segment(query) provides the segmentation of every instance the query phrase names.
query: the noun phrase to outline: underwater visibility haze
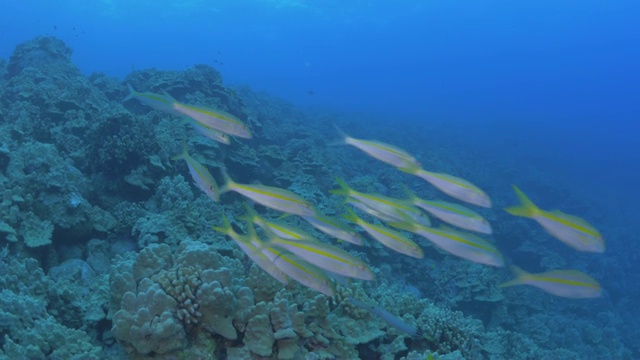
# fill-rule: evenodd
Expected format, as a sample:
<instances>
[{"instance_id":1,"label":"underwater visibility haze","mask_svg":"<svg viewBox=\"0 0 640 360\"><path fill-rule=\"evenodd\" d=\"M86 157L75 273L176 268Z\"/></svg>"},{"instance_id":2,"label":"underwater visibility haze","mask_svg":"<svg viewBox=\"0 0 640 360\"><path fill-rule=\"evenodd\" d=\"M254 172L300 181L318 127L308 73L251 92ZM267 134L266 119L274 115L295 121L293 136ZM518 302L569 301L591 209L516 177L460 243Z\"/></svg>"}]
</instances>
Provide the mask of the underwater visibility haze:
<instances>
[{"instance_id":1,"label":"underwater visibility haze","mask_svg":"<svg viewBox=\"0 0 640 360\"><path fill-rule=\"evenodd\" d=\"M628 0L601 1L239 0L214 1L31 0L1 2L0 19L0 359L306 359L445 359L640 359L640 243L640 189L640 3Z\"/></svg>"}]
</instances>

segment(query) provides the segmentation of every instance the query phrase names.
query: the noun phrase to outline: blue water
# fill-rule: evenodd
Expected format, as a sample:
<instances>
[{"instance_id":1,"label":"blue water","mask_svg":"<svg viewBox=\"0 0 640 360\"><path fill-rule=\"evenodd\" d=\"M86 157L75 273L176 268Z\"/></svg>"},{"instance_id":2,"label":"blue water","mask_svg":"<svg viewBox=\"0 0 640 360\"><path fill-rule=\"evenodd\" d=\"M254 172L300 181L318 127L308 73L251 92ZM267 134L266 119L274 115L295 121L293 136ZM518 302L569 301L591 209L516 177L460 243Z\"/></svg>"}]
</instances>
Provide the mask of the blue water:
<instances>
[{"instance_id":1,"label":"blue water","mask_svg":"<svg viewBox=\"0 0 640 360\"><path fill-rule=\"evenodd\" d=\"M571 345L570 333L561 335L551 343L570 349L586 359L603 358L602 349L618 348L609 358L639 359L640 311L635 304L640 300L639 254L640 179L640 2L628 0L600 1L500 1L338 0L138 1L27 0L2 2L0 14L0 59L9 60L16 46L39 36L55 36L73 50L73 62L86 77L97 71L122 81L133 72L151 68L180 71L197 64L208 64L221 73L225 86L250 88L287 101L304 113L333 117L355 135L398 145L418 156L425 166L432 160L434 171L450 172L483 186L497 201L489 220L507 225L494 238L510 260L530 270L543 271L560 256L566 267L590 272L604 287L603 299L583 301L560 299L532 291L545 307L537 310L558 323L581 321L600 330L607 340L595 340L583 334L584 352ZM528 240L513 235L527 236L536 223L516 220L497 210L517 201L509 186L518 183L543 209L559 209L585 218L602 232L608 248L604 254L580 254L540 231L535 234L544 239L545 252L532 254L519 247ZM451 306L485 322L488 312L467 303ZM333 136L332 121L309 124L309 128ZM340 175L365 176L366 165L344 170ZM548 340L541 335L533 341L541 344L553 338L558 329L550 324ZM508 330L534 325L515 322L498 324ZM351 156L374 162L351 148L338 148ZM455 293L455 288L443 285L442 293ZM391 179L379 182L391 189ZM405 177L402 181L424 186ZM576 331L589 332L579 324ZM503 292L507 302L511 293Z\"/></svg>"}]
</instances>

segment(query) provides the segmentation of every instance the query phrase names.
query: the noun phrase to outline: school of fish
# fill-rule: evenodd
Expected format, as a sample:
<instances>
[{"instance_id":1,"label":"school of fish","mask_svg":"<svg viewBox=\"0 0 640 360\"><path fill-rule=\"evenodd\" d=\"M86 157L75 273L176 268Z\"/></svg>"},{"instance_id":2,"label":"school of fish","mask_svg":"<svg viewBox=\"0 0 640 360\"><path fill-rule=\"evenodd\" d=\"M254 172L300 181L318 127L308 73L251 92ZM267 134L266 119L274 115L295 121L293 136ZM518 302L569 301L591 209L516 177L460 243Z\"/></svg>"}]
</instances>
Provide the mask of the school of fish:
<instances>
[{"instance_id":1,"label":"school of fish","mask_svg":"<svg viewBox=\"0 0 640 360\"><path fill-rule=\"evenodd\" d=\"M422 199L405 187L406 198L392 198L378 194L363 193L353 189L343 179L336 179L339 187L330 193L344 197L345 212L340 218L325 216L303 197L288 190L264 185L239 183L233 180L223 166L224 184L220 187L207 168L191 156L185 143L183 151L171 159L184 160L195 185L217 203L225 193L234 192L252 202L283 213L283 217L293 215L300 217L316 229L338 241L360 246L364 245L364 239L349 223L356 225L371 239L391 250L418 259L424 258L424 252L418 243L413 240L411 234L417 235L447 253L472 262L497 267L505 267L505 259L495 244L479 235L492 235L491 223L475 211L461 204L435 199ZM374 273L364 261L337 246L317 239L303 230L283 222L270 220L260 216L248 202L245 214L238 218L244 221L244 233L237 232L223 213L221 226L213 229L232 239L253 262L278 281L285 285L292 279L327 296L334 296L336 276L364 280L374 280ZM467 180L448 174L424 170L417 159L402 149L382 142L351 137L336 127L340 137L339 144L349 145L406 173L417 176L452 198L468 204L491 209L491 198L481 189ZM199 134L222 144L230 144L233 138L252 139L251 129L235 115L207 107L180 103L167 93L136 92L129 84L129 94L123 101L135 99L152 108L181 118ZM555 210L550 211L539 209L519 188L513 186L521 205L505 209L510 214L534 220L552 236L578 251L604 253L605 247L603 236L584 219ZM553 295L568 298L598 298L602 292L600 284L588 275L576 270L553 270L538 274L533 274L511 265L515 278L498 286L530 285ZM416 331L383 311L352 299L352 303L379 316L389 323L411 334ZM440 225L433 227L430 216L438 220Z\"/></svg>"}]
</instances>

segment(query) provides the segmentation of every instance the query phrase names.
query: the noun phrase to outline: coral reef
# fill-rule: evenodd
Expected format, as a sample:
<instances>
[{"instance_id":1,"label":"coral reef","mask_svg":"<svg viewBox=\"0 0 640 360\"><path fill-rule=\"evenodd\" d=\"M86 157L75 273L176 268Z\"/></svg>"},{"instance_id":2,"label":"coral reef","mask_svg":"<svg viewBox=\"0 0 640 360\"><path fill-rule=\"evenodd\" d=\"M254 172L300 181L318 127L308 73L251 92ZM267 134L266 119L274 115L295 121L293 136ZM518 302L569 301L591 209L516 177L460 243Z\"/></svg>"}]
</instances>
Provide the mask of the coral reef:
<instances>
[{"instance_id":1,"label":"coral reef","mask_svg":"<svg viewBox=\"0 0 640 360\"><path fill-rule=\"evenodd\" d=\"M31 258L17 260L5 249L0 252L0 286L0 333L3 337L1 341L0 359L43 359L49 357L70 359L75 358L98 358L102 350L95 338L87 334L93 330L94 334L101 315L91 316L89 311L67 313L68 317L62 314L65 310L57 306L61 295L74 302L69 306L78 305L84 307L101 304L99 298L89 302L87 294L92 290L96 297L100 292L96 287L86 288L80 284L70 284L63 280L45 276L37 261ZM101 280L85 279L99 284ZM58 291L65 291L69 293L62 295ZM81 295L84 289L85 296Z\"/></svg>"},{"instance_id":2,"label":"coral reef","mask_svg":"<svg viewBox=\"0 0 640 360\"><path fill-rule=\"evenodd\" d=\"M433 124L423 124L427 130L387 126L364 117L319 111L302 112L292 105L245 87L234 89L224 86L220 72L208 65L197 65L183 71L140 70L130 73L124 82L102 74L82 75L71 61L71 49L54 37L40 37L18 46L8 61L0 60L0 306L0 359L424 359L433 354L438 359L630 359L638 356L637 327L625 320L637 317L633 279L627 271L634 262L614 257L597 263L583 255L571 255L533 224L490 209L479 210L494 226L493 239L513 261L540 268L577 266L603 277L615 276L622 285L610 286L610 295L594 302L565 302L527 288L504 291L495 286L510 275L451 257L419 239L426 256L421 260L399 257L372 242L358 249L348 244L337 244L370 264L377 277L374 282L347 281L336 276L337 292L332 299L293 283L283 286L250 261L232 242L210 230L224 215L233 220L242 212L243 202L237 195L224 194L224 202L215 203L191 184L183 162L170 161L186 140L196 159L221 178L218 168L224 165L237 181L278 186L300 194L328 216L342 214L342 199L328 194L335 177L348 179L361 191L403 197L403 183L427 199L437 197L436 191L425 183L369 159L354 156L351 148L325 146L335 138L332 123L370 139L385 133L385 140L416 151L419 160L433 169L472 177L490 191L507 187L509 180L491 174L514 175L514 166L476 157ZM198 135L180 119L146 107L135 101L122 102L129 84L139 91L166 92L180 101L213 107L235 115L250 125L255 138L223 146ZM571 189L559 189L535 169L524 169L523 185L555 195L576 206L595 209L596 205L573 202ZM346 300L350 297L382 308L403 321L418 327L421 335L412 337ZM294 216L284 219L325 241L335 242ZM510 199L496 190L495 206L505 207ZM630 230L620 226L619 237L630 241ZM257 211L266 217L279 216L258 206ZM429 132L429 146L417 134Z\"/></svg>"}]
</instances>

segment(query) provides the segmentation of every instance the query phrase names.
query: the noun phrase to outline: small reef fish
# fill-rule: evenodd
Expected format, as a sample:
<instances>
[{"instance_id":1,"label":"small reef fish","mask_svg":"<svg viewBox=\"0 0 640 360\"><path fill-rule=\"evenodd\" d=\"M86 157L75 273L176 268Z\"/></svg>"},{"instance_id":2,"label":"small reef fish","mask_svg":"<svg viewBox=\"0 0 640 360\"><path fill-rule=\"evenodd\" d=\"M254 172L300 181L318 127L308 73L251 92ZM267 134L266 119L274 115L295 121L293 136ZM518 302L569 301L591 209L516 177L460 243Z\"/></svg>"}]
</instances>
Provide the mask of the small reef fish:
<instances>
[{"instance_id":1,"label":"small reef fish","mask_svg":"<svg viewBox=\"0 0 640 360\"><path fill-rule=\"evenodd\" d=\"M326 273L319 268L307 262L295 255L285 250L275 247L262 247L262 254L271 260L272 263L279 269L293 279L308 287L316 290L330 297L334 296L335 290L333 282Z\"/></svg>"},{"instance_id":2,"label":"small reef fish","mask_svg":"<svg viewBox=\"0 0 640 360\"><path fill-rule=\"evenodd\" d=\"M444 201L436 200L425 200L420 198L409 190L405 189L411 203L416 206L429 213L435 217L451 225L464 229L485 234L492 234L492 228L488 221L478 213L464 206Z\"/></svg>"},{"instance_id":3,"label":"small reef fish","mask_svg":"<svg viewBox=\"0 0 640 360\"><path fill-rule=\"evenodd\" d=\"M426 227L413 223L401 223L395 225L401 228L419 235L429 240L435 245L443 250L452 254L470 261L482 264L500 267L504 266L504 258L498 249L493 245L487 241L471 233L462 232L445 227L436 228Z\"/></svg>"},{"instance_id":4,"label":"small reef fish","mask_svg":"<svg viewBox=\"0 0 640 360\"><path fill-rule=\"evenodd\" d=\"M173 104L175 101L172 97L167 94L158 94L147 92L139 92L135 91L133 87L129 84L127 84L129 93L123 100L123 103L131 99L135 99L148 106L154 109L173 114L176 112L173 109Z\"/></svg>"},{"instance_id":5,"label":"small reef fish","mask_svg":"<svg viewBox=\"0 0 640 360\"><path fill-rule=\"evenodd\" d=\"M431 222L429 217L424 213L418 209L413 207L409 207L405 208L404 207L396 209L396 211L400 217L406 221L414 222L427 227L431 226Z\"/></svg>"},{"instance_id":6,"label":"small reef fish","mask_svg":"<svg viewBox=\"0 0 640 360\"><path fill-rule=\"evenodd\" d=\"M225 215L223 215L223 226L219 227L213 227L214 230L219 232L232 238L245 254L255 263L266 272L281 283L286 285L289 280L286 274L275 265L270 258L266 256L259 250L260 244L255 241L259 241L254 231L251 231L249 235L243 236L237 233L233 228Z\"/></svg>"},{"instance_id":7,"label":"small reef fish","mask_svg":"<svg viewBox=\"0 0 640 360\"><path fill-rule=\"evenodd\" d=\"M363 246L363 239L352 227L337 219L317 213L311 216L301 216L305 220L315 228L324 233L337 239L356 245Z\"/></svg>"},{"instance_id":8,"label":"small reef fish","mask_svg":"<svg viewBox=\"0 0 640 360\"><path fill-rule=\"evenodd\" d=\"M203 125L220 131L230 135L242 138L250 139L252 136L251 132L246 124L233 115L222 111L196 106L183 104L175 101L172 105L173 110L183 115L187 116Z\"/></svg>"},{"instance_id":9,"label":"small reef fish","mask_svg":"<svg viewBox=\"0 0 640 360\"><path fill-rule=\"evenodd\" d=\"M393 327L399 330L404 332L413 337L422 337L422 331L415 326L407 323L402 319L390 313L384 309L380 307L375 307L354 299L352 298L347 298L348 301L355 306L365 310L378 317L382 319L388 326Z\"/></svg>"},{"instance_id":10,"label":"small reef fish","mask_svg":"<svg viewBox=\"0 0 640 360\"><path fill-rule=\"evenodd\" d=\"M210 127L178 112L173 107L177 100L163 90L163 94L147 93L143 93L135 91L132 86L128 84L129 95L122 101L124 102L134 98L146 105L173 115L184 117L190 124L194 130L207 137L215 141L228 145L231 141L228 135L220 131Z\"/></svg>"},{"instance_id":11,"label":"small reef fish","mask_svg":"<svg viewBox=\"0 0 640 360\"><path fill-rule=\"evenodd\" d=\"M516 266L511 266L516 278L499 285L499 287L506 287L520 285L528 285L536 287L546 292L560 297L577 299L584 298L596 298L601 296L602 290L600 285L596 280L585 274L576 270L556 270L538 274L529 273Z\"/></svg>"},{"instance_id":12,"label":"small reef fish","mask_svg":"<svg viewBox=\"0 0 640 360\"><path fill-rule=\"evenodd\" d=\"M567 214L556 210L552 211L546 211L539 208L515 185L513 187L522 205L514 207L510 207L504 210L513 215L531 218L540 224L545 230L558 239L576 250L585 252L602 253L605 251L605 244L602 236L597 229L579 217Z\"/></svg>"},{"instance_id":13,"label":"small reef fish","mask_svg":"<svg viewBox=\"0 0 640 360\"><path fill-rule=\"evenodd\" d=\"M413 221L425 226L431 226L430 218L417 208L405 206L399 206L395 208L391 207L380 207L380 209L387 212L382 212L375 209L360 201L350 198L348 198L346 202L351 205L367 214L387 223L391 223L407 221Z\"/></svg>"},{"instance_id":14,"label":"small reef fish","mask_svg":"<svg viewBox=\"0 0 640 360\"><path fill-rule=\"evenodd\" d=\"M335 246L317 241L309 240L287 240L270 235L270 240L265 244L270 247L277 247L294 254L306 261L322 269L347 277L365 280L373 280L374 274L366 263L358 258Z\"/></svg>"},{"instance_id":15,"label":"small reef fish","mask_svg":"<svg viewBox=\"0 0 640 360\"><path fill-rule=\"evenodd\" d=\"M398 232L379 225L372 224L365 221L352 211L349 209L347 214L343 215L344 218L360 226L373 238L385 246L397 252L416 258L420 259L424 257L423 251L420 246L410 239Z\"/></svg>"},{"instance_id":16,"label":"small reef fish","mask_svg":"<svg viewBox=\"0 0 640 360\"><path fill-rule=\"evenodd\" d=\"M441 191L450 196L459 200L475 205L489 208L492 206L491 201L487 194L479 188L471 183L465 180L448 174L431 172L421 169L415 169L411 171L405 171L423 179L430 183Z\"/></svg>"},{"instance_id":17,"label":"small reef fish","mask_svg":"<svg viewBox=\"0 0 640 360\"><path fill-rule=\"evenodd\" d=\"M188 121L194 130L204 136L210 139L228 146L231 142L230 136L223 132L216 129L210 127L204 124L194 120L188 117Z\"/></svg>"},{"instance_id":18,"label":"small reef fish","mask_svg":"<svg viewBox=\"0 0 640 360\"><path fill-rule=\"evenodd\" d=\"M219 200L220 191L218 186L213 177L207 168L189 155L186 145L185 145L181 154L172 157L172 160L185 160L192 178L196 186L202 190L208 196L216 202Z\"/></svg>"},{"instance_id":19,"label":"small reef fish","mask_svg":"<svg viewBox=\"0 0 640 360\"><path fill-rule=\"evenodd\" d=\"M301 230L283 223L268 221L258 215L258 214L250 205L246 204L246 214L241 217L243 219L258 226L264 230L273 233L276 237L288 240L315 240L311 235Z\"/></svg>"},{"instance_id":20,"label":"small reef fish","mask_svg":"<svg viewBox=\"0 0 640 360\"><path fill-rule=\"evenodd\" d=\"M354 138L348 135L336 126L335 127L341 138L339 143L343 144L352 145L372 157L402 170L409 171L420 168L420 163L412 156L405 151L394 146L373 140L366 140Z\"/></svg>"},{"instance_id":21,"label":"small reef fish","mask_svg":"<svg viewBox=\"0 0 640 360\"><path fill-rule=\"evenodd\" d=\"M223 175L225 179L225 183L219 192L222 194L231 191L238 193L255 202L270 208L287 213L303 216L310 216L315 214L315 210L312 205L301 197L290 191L270 186L241 184L235 182L228 176L227 171L223 169Z\"/></svg>"},{"instance_id":22,"label":"small reef fish","mask_svg":"<svg viewBox=\"0 0 640 360\"><path fill-rule=\"evenodd\" d=\"M341 189L330 190L330 193L347 197L347 203L361 210L366 213L386 222L401 222L407 219L418 221L423 224L430 224L429 219L421 211L410 204L407 200L391 198L386 196L363 193L350 188L342 179L336 179Z\"/></svg>"}]
</instances>

